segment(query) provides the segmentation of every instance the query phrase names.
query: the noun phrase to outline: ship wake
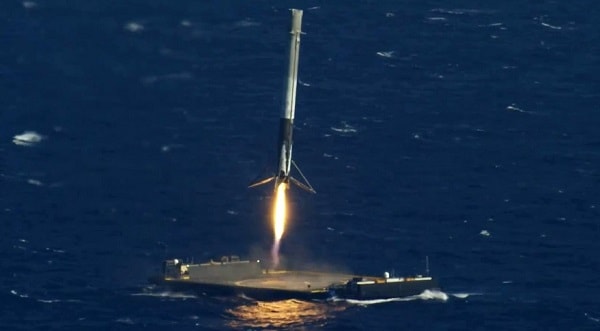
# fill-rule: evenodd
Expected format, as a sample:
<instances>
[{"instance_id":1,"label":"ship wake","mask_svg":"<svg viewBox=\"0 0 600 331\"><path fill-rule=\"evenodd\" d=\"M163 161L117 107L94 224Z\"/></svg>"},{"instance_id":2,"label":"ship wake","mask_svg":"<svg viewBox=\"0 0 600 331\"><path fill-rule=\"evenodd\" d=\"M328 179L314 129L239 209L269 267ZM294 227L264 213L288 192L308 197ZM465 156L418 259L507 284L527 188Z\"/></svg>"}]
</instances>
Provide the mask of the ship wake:
<instances>
[{"instance_id":1,"label":"ship wake","mask_svg":"<svg viewBox=\"0 0 600 331\"><path fill-rule=\"evenodd\" d=\"M412 296L381 299L362 300L350 299L332 299L335 301L341 301L356 305L365 306L393 302L404 302L415 301L419 300L426 301L433 300L438 301L445 302L449 299L449 295L443 291L435 290L425 290L420 294Z\"/></svg>"}]
</instances>

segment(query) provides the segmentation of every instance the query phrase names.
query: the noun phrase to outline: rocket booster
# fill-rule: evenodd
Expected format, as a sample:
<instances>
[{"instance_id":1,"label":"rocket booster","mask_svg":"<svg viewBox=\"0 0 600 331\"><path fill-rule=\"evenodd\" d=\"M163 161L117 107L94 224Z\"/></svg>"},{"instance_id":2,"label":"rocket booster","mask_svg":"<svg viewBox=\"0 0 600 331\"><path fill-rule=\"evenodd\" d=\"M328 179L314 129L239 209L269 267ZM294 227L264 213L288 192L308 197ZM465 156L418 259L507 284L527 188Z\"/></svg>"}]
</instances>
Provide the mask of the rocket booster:
<instances>
[{"instance_id":1,"label":"rocket booster","mask_svg":"<svg viewBox=\"0 0 600 331\"><path fill-rule=\"evenodd\" d=\"M275 189L282 182L287 183L291 182L300 187L312 193L316 193L306 178L292 159L293 135L293 126L295 111L299 56L301 28L303 10L291 9L292 17L290 36L290 44L288 54L289 59L286 86L285 98L280 120L279 133L277 143L278 162L277 167L277 173L273 176L253 183L248 187L253 187L268 183L272 180L275 180ZM291 168L293 164L302 178L303 183L291 176Z\"/></svg>"}]
</instances>

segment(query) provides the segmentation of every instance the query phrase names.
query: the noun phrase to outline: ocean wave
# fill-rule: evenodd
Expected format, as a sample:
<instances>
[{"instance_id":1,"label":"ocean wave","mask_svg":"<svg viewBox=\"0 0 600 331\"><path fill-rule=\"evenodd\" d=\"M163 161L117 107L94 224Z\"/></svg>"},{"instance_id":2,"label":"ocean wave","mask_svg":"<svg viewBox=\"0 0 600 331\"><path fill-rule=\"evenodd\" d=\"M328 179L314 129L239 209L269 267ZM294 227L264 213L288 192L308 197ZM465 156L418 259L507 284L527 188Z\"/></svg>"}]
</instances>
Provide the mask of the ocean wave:
<instances>
[{"instance_id":1,"label":"ocean wave","mask_svg":"<svg viewBox=\"0 0 600 331\"><path fill-rule=\"evenodd\" d=\"M157 297L161 298L180 299L186 300L187 299L196 299L199 297L198 296L190 294L178 292L164 291L160 292L148 292L134 293L130 295L133 296L140 296Z\"/></svg>"},{"instance_id":2,"label":"ocean wave","mask_svg":"<svg viewBox=\"0 0 600 331\"><path fill-rule=\"evenodd\" d=\"M33 146L39 143L43 140L45 139L45 137L34 131L26 131L21 134L13 136L13 143L17 145L24 146Z\"/></svg>"},{"instance_id":3,"label":"ocean wave","mask_svg":"<svg viewBox=\"0 0 600 331\"><path fill-rule=\"evenodd\" d=\"M421 300L426 301L433 300L445 302L448 300L449 296L445 292L438 290L426 290L418 295L411 296L405 297L400 297L383 299L361 300L349 299L345 299L339 300L352 304L364 306L393 302L405 302Z\"/></svg>"}]
</instances>

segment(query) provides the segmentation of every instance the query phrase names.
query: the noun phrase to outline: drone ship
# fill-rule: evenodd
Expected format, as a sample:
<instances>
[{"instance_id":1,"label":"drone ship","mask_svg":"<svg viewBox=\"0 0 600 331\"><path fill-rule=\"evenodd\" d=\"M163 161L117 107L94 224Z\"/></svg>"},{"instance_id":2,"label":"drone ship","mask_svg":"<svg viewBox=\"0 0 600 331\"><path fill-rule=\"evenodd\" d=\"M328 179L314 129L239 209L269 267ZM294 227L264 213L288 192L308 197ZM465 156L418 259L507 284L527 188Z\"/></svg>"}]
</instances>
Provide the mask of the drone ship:
<instances>
[{"instance_id":1,"label":"drone ship","mask_svg":"<svg viewBox=\"0 0 600 331\"><path fill-rule=\"evenodd\" d=\"M311 271L266 269L260 260L242 260L237 256L225 256L217 261L212 260L201 264L185 263L178 259L164 260L162 274L150 279L151 283L162 286L174 291L189 292L210 296L230 296L243 295L258 300L278 300L289 299L312 300L325 300L333 297L360 300L381 299L412 296L421 294L426 290L433 290L438 288L438 284L432 277L419 275L408 277L395 277L386 272L381 277Z\"/></svg>"}]
</instances>

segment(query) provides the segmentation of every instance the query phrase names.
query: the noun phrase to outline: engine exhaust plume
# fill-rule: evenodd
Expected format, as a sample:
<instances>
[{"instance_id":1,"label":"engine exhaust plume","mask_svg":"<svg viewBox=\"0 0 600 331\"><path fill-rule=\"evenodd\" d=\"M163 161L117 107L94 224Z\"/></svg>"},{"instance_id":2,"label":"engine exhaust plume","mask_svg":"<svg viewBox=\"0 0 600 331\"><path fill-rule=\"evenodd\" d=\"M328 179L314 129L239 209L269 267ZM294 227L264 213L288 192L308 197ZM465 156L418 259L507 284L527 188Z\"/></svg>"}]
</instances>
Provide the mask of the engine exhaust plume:
<instances>
[{"instance_id":1,"label":"engine exhaust plume","mask_svg":"<svg viewBox=\"0 0 600 331\"><path fill-rule=\"evenodd\" d=\"M280 242L283 235L285 231L286 219L287 207L286 194L287 184L283 182L278 185L276 192L276 196L274 208L273 213L273 219L274 241L272 249L272 255L273 267L276 268L279 264L279 252Z\"/></svg>"}]
</instances>

